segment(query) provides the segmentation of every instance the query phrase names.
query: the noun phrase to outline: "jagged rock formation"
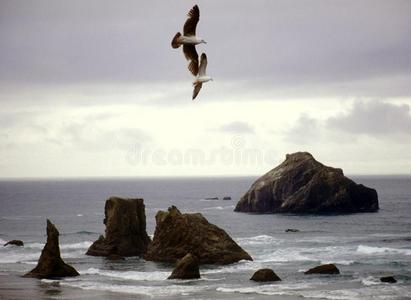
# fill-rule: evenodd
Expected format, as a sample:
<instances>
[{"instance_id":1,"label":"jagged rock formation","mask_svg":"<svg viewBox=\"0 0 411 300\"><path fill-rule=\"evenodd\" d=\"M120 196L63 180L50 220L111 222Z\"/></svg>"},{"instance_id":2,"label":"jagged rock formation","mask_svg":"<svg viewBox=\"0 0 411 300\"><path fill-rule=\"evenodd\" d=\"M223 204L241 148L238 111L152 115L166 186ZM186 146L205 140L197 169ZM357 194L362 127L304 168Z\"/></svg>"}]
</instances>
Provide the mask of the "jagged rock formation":
<instances>
[{"instance_id":1,"label":"jagged rock formation","mask_svg":"<svg viewBox=\"0 0 411 300\"><path fill-rule=\"evenodd\" d=\"M4 246L11 245L18 246L22 247L20 246L24 246L24 242L20 240L12 240L4 244Z\"/></svg>"},{"instance_id":2,"label":"jagged rock formation","mask_svg":"<svg viewBox=\"0 0 411 300\"><path fill-rule=\"evenodd\" d=\"M326 265L321 265L310 269L303 274L340 274L340 272L338 268L333 264L324 264Z\"/></svg>"},{"instance_id":3,"label":"jagged rock formation","mask_svg":"<svg viewBox=\"0 0 411 300\"><path fill-rule=\"evenodd\" d=\"M200 278L199 265L199 263L198 258L190 253L188 253L188 254L178 261L175 268L172 273L168 278L169 279L196 279Z\"/></svg>"},{"instance_id":4,"label":"jagged rock formation","mask_svg":"<svg viewBox=\"0 0 411 300\"><path fill-rule=\"evenodd\" d=\"M269 269L261 269L257 271L256 271L250 279L251 280L259 282L266 282L277 281L281 281L281 279L277 276L273 270Z\"/></svg>"},{"instance_id":5,"label":"jagged rock formation","mask_svg":"<svg viewBox=\"0 0 411 300\"><path fill-rule=\"evenodd\" d=\"M110 197L105 204L105 215L104 224L106 225L105 236L100 236L98 240L91 245L86 254L94 256L108 256L112 255L127 256L141 256L146 252L147 248L151 241L146 231L146 225L145 208L143 199L126 199L115 197Z\"/></svg>"},{"instance_id":6,"label":"jagged rock formation","mask_svg":"<svg viewBox=\"0 0 411 300\"><path fill-rule=\"evenodd\" d=\"M153 240L146 253L145 259L153 261L174 262L183 257L188 253L195 255L199 260L200 264L229 264L243 260L252 260L249 254L242 249L238 244L234 242L228 234L223 230L207 221L200 213L188 214L182 214L174 205L166 211L159 211L156 215L156 227Z\"/></svg>"},{"instance_id":7,"label":"jagged rock formation","mask_svg":"<svg viewBox=\"0 0 411 300\"><path fill-rule=\"evenodd\" d=\"M59 240L59 233L55 226L47 219L47 240L46 244L43 249L37 265L35 268L28 273L23 276L26 277L32 277L41 279L46 278L56 278L78 276L79 274L73 267L65 263L62 259L60 255Z\"/></svg>"},{"instance_id":8,"label":"jagged rock formation","mask_svg":"<svg viewBox=\"0 0 411 300\"><path fill-rule=\"evenodd\" d=\"M379 210L377 191L356 183L344 176L343 170L326 166L316 161L310 153L306 152L298 152L293 154L287 154L286 159L284 162L255 181L251 187L236 205L235 211L240 212L275 213L343 213L366 212L373 212Z\"/></svg>"}]
</instances>

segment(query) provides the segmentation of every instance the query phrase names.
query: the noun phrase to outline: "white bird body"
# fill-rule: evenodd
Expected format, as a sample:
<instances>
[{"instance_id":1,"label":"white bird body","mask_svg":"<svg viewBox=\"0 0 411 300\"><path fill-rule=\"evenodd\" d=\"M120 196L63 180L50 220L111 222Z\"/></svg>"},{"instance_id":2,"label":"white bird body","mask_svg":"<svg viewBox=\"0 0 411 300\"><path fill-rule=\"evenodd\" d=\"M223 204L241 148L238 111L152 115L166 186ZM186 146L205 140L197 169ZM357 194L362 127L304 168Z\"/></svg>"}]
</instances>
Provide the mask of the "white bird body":
<instances>
[{"instance_id":1,"label":"white bird body","mask_svg":"<svg viewBox=\"0 0 411 300\"><path fill-rule=\"evenodd\" d=\"M200 75L193 81L193 85L200 83L204 83L209 81L212 80L214 80L209 76L200 76Z\"/></svg>"},{"instance_id":2,"label":"white bird body","mask_svg":"<svg viewBox=\"0 0 411 300\"><path fill-rule=\"evenodd\" d=\"M207 57L205 53L202 53L200 60L200 65L198 69L198 74L194 81L193 82L194 89L193 90L192 100L194 100L200 91L202 87L202 84L211 80L213 80L211 77L206 75L207 61Z\"/></svg>"},{"instance_id":3,"label":"white bird body","mask_svg":"<svg viewBox=\"0 0 411 300\"><path fill-rule=\"evenodd\" d=\"M189 45L197 45L202 43L206 44L206 43L202 38L195 36L185 36L183 35L177 38L177 42L178 44Z\"/></svg>"}]
</instances>

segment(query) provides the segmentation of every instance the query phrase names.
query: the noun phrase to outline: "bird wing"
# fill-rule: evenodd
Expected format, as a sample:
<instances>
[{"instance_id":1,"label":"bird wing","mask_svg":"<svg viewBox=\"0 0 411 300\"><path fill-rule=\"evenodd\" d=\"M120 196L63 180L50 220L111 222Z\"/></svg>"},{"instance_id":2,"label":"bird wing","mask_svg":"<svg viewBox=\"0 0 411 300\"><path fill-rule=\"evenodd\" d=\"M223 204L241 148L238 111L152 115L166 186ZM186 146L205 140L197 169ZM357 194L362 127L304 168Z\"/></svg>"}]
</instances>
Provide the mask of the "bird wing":
<instances>
[{"instance_id":1,"label":"bird wing","mask_svg":"<svg viewBox=\"0 0 411 300\"><path fill-rule=\"evenodd\" d=\"M202 87L202 83L200 82L194 84L194 88L192 98L192 100L194 100L200 91Z\"/></svg>"},{"instance_id":2,"label":"bird wing","mask_svg":"<svg viewBox=\"0 0 411 300\"><path fill-rule=\"evenodd\" d=\"M183 32L185 36L195 36L196 32L196 27L199 20L200 14L199 9L197 5L196 5L187 13L188 18L185 23L184 25Z\"/></svg>"},{"instance_id":3,"label":"bird wing","mask_svg":"<svg viewBox=\"0 0 411 300\"><path fill-rule=\"evenodd\" d=\"M199 67L198 62L199 61L191 60L188 66L189 71L194 75L192 76L197 76L199 71Z\"/></svg>"},{"instance_id":4,"label":"bird wing","mask_svg":"<svg viewBox=\"0 0 411 300\"><path fill-rule=\"evenodd\" d=\"M206 74L207 61L207 57L205 53L202 53L201 55L199 68L198 70L198 74L201 76L205 76Z\"/></svg>"},{"instance_id":5,"label":"bird wing","mask_svg":"<svg viewBox=\"0 0 411 300\"><path fill-rule=\"evenodd\" d=\"M198 74L199 64L198 54L194 45L183 45L183 51L186 58L186 59L190 61L190 63L188 67L191 73L195 76Z\"/></svg>"}]
</instances>

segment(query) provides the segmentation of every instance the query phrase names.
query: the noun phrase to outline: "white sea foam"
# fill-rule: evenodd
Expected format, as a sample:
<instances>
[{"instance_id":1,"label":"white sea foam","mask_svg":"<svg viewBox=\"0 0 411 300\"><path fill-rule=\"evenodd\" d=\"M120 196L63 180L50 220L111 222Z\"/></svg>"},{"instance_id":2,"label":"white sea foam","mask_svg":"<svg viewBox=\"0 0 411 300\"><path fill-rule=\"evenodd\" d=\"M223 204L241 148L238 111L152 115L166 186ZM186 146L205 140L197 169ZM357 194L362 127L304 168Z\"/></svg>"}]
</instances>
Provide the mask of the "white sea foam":
<instances>
[{"instance_id":1,"label":"white sea foam","mask_svg":"<svg viewBox=\"0 0 411 300\"><path fill-rule=\"evenodd\" d=\"M378 247L363 245L359 245L357 249L357 252L363 254L389 254L394 254L411 255L411 249L402 249L383 247Z\"/></svg>"},{"instance_id":2,"label":"white sea foam","mask_svg":"<svg viewBox=\"0 0 411 300\"><path fill-rule=\"evenodd\" d=\"M378 278L371 276L367 276L369 277L363 278L360 279L362 284L366 286L369 286L381 284L380 278L379 280Z\"/></svg>"},{"instance_id":3,"label":"white sea foam","mask_svg":"<svg viewBox=\"0 0 411 300\"><path fill-rule=\"evenodd\" d=\"M19 252L20 253L14 252L8 252L6 253L1 253L0 258L0 263L26 263L32 261L37 261L40 256L40 252L33 253Z\"/></svg>"},{"instance_id":4,"label":"white sea foam","mask_svg":"<svg viewBox=\"0 0 411 300\"><path fill-rule=\"evenodd\" d=\"M96 275L114 278L121 279L129 280L144 281L161 281L167 279L171 272L166 272L156 271L150 272L128 271L118 271L102 270L95 268L90 268L79 273L85 275Z\"/></svg>"},{"instance_id":5,"label":"white sea foam","mask_svg":"<svg viewBox=\"0 0 411 300\"><path fill-rule=\"evenodd\" d=\"M92 242L90 241L85 241L81 242L64 244L60 244L60 249L63 250L70 250L83 249L87 249L91 246ZM26 248L41 249L43 249L45 245L44 243L28 243L27 245L26 243Z\"/></svg>"},{"instance_id":6,"label":"white sea foam","mask_svg":"<svg viewBox=\"0 0 411 300\"><path fill-rule=\"evenodd\" d=\"M67 281L65 280L60 282L60 285L70 286L87 290L107 291L131 294L135 294L146 295L151 297L172 296L182 295L186 296L198 293L208 288L207 286L185 285L177 285L155 286L142 286L134 285L114 284L110 284L98 282L86 281Z\"/></svg>"},{"instance_id":7,"label":"white sea foam","mask_svg":"<svg viewBox=\"0 0 411 300\"><path fill-rule=\"evenodd\" d=\"M236 239L237 243L241 245L241 246L254 245L267 245L271 244L276 245L282 242L283 241L272 236L266 235L259 235L257 236L250 237L244 238L240 238Z\"/></svg>"},{"instance_id":8,"label":"white sea foam","mask_svg":"<svg viewBox=\"0 0 411 300\"><path fill-rule=\"evenodd\" d=\"M217 288L216 290L221 292L230 293L253 294L270 295L284 295L308 298L337 300L370 299L397 299L409 294L410 290L411 289L407 288L389 285L381 286L369 286L361 288L345 289L339 289L337 290L329 289L324 285L317 286L313 284L305 283L298 283L294 284L275 284L243 287L239 286L235 287L226 286Z\"/></svg>"}]
</instances>

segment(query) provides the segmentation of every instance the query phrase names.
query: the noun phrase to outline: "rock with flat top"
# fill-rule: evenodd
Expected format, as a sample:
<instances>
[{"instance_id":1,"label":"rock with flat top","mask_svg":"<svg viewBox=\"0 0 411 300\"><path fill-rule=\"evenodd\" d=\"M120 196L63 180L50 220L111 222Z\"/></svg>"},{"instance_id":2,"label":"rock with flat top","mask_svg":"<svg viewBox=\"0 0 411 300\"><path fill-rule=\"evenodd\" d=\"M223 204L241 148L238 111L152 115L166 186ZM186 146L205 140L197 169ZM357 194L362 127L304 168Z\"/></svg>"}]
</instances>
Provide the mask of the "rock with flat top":
<instances>
[{"instance_id":1,"label":"rock with flat top","mask_svg":"<svg viewBox=\"0 0 411 300\"><path fill-rule=\"evenodd\" d=\"M395 283L398 281L392 276L384 276L386 277L381 277L380 280L381 282L388 283Z\"/></svg>"},{"instance_id":2,"label":"rock with flat top","mask_svg":"<svg viewBox=\"0 0 411 300\"><path fill-rule=\"evenodd\" d=\"M374 212L379 209L378 198L376 190L365 186L361 184L357 184L349 178L345 177L341 169L326 166L315 160L313 156L307 152L299 152L291 154L287 154L284 162L255 181L250 188L240 200L235 207L235 211L240 212L271 213L344 213L367 212Z\"/></svg>"},{"instance_id":3,"label":"rock with flat top","mask_svg":"<svg viewBox=\"0 0 411 300\"><path fill-rule=\"evenodd\" d=\"M26 277L32 277L42 279L48 279L57 278L78 276L79 274L73 267L65 263L62 259L60 255L59 240L59 233L55 226L47 219L47 241L43 249L37 265L35 268L28 273L23 276Z\"/></svg>"},{"instance_id":4,"label":"rock with flat top","mask_svg":"<svg viewBox=\"0 0 411 300\"><path fill-rule=\"evenodd\" d=\"M94 256L104 256L106 257L115 255L123 257L132 256L141 256L146 252L147 248L151 241L146 231L146 225L145 208L143 199L125 199L117 197L110 197L105 204L105 215L104 224L106 225L105 236L101 235L98 240L91 245L86 254Z\"/></svg>"}]
</instances>

